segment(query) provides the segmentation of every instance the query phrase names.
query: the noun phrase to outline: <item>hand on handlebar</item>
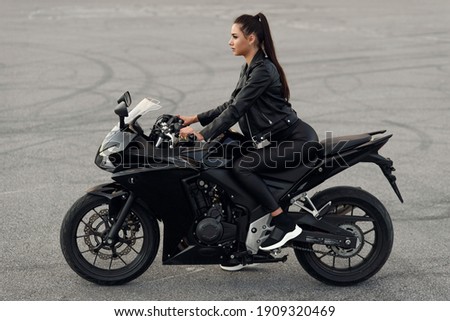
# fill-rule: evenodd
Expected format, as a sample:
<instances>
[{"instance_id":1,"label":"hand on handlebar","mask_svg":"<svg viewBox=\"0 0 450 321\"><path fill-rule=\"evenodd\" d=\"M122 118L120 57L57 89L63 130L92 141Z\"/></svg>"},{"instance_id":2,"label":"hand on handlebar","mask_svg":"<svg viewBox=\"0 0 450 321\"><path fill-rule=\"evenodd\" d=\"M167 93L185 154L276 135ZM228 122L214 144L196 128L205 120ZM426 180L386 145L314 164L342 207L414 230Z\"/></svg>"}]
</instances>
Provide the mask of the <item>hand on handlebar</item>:
<instances>
[{"instance_id":1,"label":"hand on handlebar","mask_svg":"<svg viewBox=\"0 0 450 321\"><path fill-rule=\"evenodd\" d=\"M181 128L180 131L180 138L185 139L186 139L190 136L188 135L194 135L198 141L200 141L204 140L204 138L201 134L197 132L191 127L187 126L188 127Z\"/></svg>"},{"instance_id":2,"label":"hand on handlebar","mask_svg":"<svg viewBox=\"0 0 450 321\"><path fill-rule=\"evenodd\" d=\"M185 116L177 115L177 117L178 117L184 121L183 126L188 126L199 121L196 115L190 116Z\"/></svg>"}]
</instances>

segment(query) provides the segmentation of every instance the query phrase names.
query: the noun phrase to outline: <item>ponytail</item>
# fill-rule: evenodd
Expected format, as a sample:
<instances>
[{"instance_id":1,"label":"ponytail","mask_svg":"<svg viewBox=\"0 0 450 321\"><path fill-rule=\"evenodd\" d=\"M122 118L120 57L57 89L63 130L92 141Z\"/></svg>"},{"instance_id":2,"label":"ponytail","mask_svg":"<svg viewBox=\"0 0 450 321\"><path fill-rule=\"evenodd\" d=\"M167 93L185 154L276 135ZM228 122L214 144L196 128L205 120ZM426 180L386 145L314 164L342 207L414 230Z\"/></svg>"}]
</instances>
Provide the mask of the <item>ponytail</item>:
<instances>
[{"instance_id":1,"label":"ponytail","mask_svg":"<svg viewBox=\"0 0 450 321\"><path fill-rule=\"evenodd\" d=\"M253 33L255 33L261 48L276 67L278 72L280 76L280 80L282 85L282 93L287 102L290 97L290 92L286 77L283 69L278 61L276 54L274 45L271 34L269 25L267 19L263 13L259 13L255 16L247 15L242 15L235 19L235 23L241 25L241 29L246 37Z\"/></svg>"}]
</instances>

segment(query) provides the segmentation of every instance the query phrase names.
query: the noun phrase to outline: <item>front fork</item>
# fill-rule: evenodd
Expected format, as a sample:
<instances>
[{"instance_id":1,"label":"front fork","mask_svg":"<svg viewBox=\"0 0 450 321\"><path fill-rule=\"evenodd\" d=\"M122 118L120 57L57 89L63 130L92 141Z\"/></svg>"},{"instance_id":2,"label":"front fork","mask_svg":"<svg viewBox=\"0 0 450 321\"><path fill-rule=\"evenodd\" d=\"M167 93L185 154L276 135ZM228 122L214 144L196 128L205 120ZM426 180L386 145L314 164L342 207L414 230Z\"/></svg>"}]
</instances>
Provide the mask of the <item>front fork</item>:
<instances>
[{"instance_id":1,"label":"front fork","mask_svg":"<svg viewBox=\"0 0 450 321\"><path fill-rule=\"evenodd\" d=\"M118 214L106 238L105 239L106 244L108 245L112 245L116 242L118 238L118 234L134 202L135 198L136 198L134 193L130 192L128 197L125 203L118 213ZM115 209L110 209L110 212L115 212Z\"/></svg>"}]
</instances>

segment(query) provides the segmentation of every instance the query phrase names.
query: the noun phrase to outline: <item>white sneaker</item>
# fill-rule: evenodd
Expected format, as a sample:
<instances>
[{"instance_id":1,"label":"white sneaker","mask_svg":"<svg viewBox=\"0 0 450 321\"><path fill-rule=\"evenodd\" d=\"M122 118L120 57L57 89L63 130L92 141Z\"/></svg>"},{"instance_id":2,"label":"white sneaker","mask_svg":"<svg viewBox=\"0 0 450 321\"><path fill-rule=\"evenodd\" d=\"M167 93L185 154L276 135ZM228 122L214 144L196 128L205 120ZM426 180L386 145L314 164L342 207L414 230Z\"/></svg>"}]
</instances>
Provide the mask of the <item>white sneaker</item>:
<instances>
[{"instance_id":1,"label":"white sneaker","mask_svg":"<svg viewBox=\"0 0 450 321\"><path fill-rule=\"evenodd\" d=\"M270 251L279 248L289 241L295 238L302 233L302 229L297 225L295 225L295 227L292 231L286 232L279 228L275 227L275 228L272 232L269 237L259 248L264 251Z\"/></svg>"},{"instance_id":2,"label":"white sneaker","mask_svg":"<svg viewBox=\"0 0 450 321\"><path fill-rule=\"evenodd\" d=\"M245 265L241 264L220 264L220 268L225 271L232 272L240 271L241 270L244 268L257 266L258 264L256 263L252 263L254 264L249 264Z\"/></svg>"}]
</instances>

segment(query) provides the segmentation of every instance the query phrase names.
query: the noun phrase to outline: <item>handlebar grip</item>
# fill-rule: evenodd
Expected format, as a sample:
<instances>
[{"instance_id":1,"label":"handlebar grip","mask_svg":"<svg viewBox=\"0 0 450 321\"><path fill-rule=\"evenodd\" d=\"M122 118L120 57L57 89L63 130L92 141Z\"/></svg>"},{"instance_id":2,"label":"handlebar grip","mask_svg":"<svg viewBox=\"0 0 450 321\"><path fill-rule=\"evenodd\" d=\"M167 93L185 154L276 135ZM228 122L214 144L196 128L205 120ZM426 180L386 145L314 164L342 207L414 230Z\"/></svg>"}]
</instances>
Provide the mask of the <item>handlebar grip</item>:
<instances>
[{"instance_id":1,"label":"handlebar grip","mask_svg":"<svg viewBox=\"0 0 450 321\"><path fill-rule=\"evenodd\" d=\"M197 141L197 136L196 138L195 134L192 133L187 136L188 140L188 141L193 142Z\"/></svg>"}]
</instances>

